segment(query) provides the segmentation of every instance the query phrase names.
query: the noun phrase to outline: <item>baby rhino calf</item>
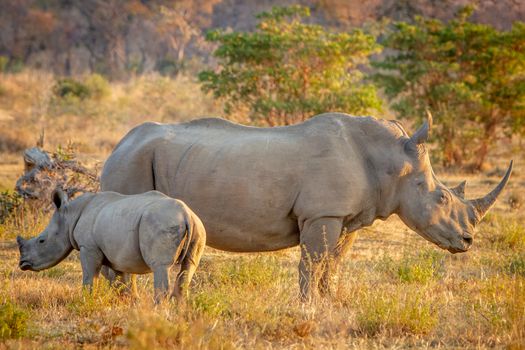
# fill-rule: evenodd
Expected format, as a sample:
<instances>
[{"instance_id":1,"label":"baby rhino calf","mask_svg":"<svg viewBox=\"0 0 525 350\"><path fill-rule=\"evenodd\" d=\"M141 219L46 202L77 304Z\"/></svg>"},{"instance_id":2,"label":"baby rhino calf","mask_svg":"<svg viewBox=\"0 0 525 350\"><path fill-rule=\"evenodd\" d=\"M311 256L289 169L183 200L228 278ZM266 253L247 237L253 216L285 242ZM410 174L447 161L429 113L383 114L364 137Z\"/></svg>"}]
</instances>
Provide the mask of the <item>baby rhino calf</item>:
<instances>
[{"instance_id":1,"label":"baby rhino calf","mask_svg":"<svg viewBox=\"0 0 525 350\"><path fill-rule=\"evenodd\" d=\"M177 277L177 285L171 295L179 295L189 284L202 255L205 244L205 230L201 221L186 204L156 191L135 195L123 195L113 192L87 193L69 202L66 195L60 189L53 192L53 199L56 209L49 224L40 235L28 240L17 237L20 253L19 267L23 270L38 271L52 267L67 257L73 249L80 250L80 258L83 274L83 285L91 287L103 264L120 273L142 274L154 271L155 297L157 301L168 294L169 286L168 271L175 261L181 264L181 270Z\"/></svg>"}]
</instances>

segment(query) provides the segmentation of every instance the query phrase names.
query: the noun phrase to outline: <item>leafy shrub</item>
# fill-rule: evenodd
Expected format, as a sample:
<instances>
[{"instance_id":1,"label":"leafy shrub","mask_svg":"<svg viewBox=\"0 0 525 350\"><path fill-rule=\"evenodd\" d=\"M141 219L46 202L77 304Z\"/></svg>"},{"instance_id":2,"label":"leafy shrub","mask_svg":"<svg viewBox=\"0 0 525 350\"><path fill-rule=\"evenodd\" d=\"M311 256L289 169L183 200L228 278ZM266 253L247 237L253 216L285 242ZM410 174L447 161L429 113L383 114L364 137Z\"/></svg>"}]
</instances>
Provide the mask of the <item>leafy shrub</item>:
<instances>
[{"instance_id":1,"label":"leafy shrub","mask_svg":"<svg viewBox=\"0 0 525 350\"><path fill-rule=\"evenodd\" d=\"M19 338L23 336L27 333L27 323L29 316L28 312L22 309L15 304L14 305L11 301L7 301L0 305L0 339L15 338Z\"/></svg>"},{"instance_id":2,"label":"leafy shrub","mask_svg":"<svg viewBox=\"0 0 525 350\"><path fill-rule=\"evenodd\" d=\"M192 298L192 304L194 309L211 316L214 317L224 316L229 314L231 306L230 307L227 295L219 290L207 290L209 291L202 292L195 294Z\"/></svg>"},{"instance_id":3,"label":"leafy shrub","mask_svg":"<svg viewBox=\"0 0 525 350\"><path fill-rule=\"evenodd\" d=\"M99 74L92 74L87 76L84 81L84 85L89 93L89 97L99 100L104 98L110 95L111 87L107 79L103 76Z\"/></svg>"},{"instance_id":4,"label":"leafy shrub","mask_svg":"<svg viewBox=\"0 0 525 350\"><path fill-rule=\"evenodd\" d=\"M381 109L381 102L373 85L364 81L362 71L368 64L368 57L381 50L373 36L356 29L349 32L331 32L320 26L307 23L307 19L310 15L309 8L296 5L289 7L274 7L270 12L263 12L257 15L259 21L256 30L249 32L231 32L220 30L210 31L205 40L219 44L214 54L219 63L219 70L213 69L200 72L199 79L203 86L204 91L213 93L214 97L225 102L225 113L244 113L248 110L251 121L272 126L292 124L306 119L314 115L328 111L343 111L348 113L361 114Z\"/></svg>"},{"instance_id":5,"label":"leafy shrub","mask_svg":"<svg viewBox=\"0 0 525 350\"><path fill-rule=\"evenodd\" d=\"M441 253L434 250L429 250L421 253L415 257L407 258L405 257L401 262L397 270L397 276L401 281L411 283L411 282L426 283L443 275L444 271L443 263L444 259L444 255Z\"/></svg>"},{"instance_id":6,"label":"leafy shrub","mask_svg":"<svg viewBox=\"0 0 525 350\"><path fill-rule=\"evenodd\" d=\"M72 98L70 97L81 99L85 99L91 96L91 91L87 85L74 79L70 78L65 78L57 81L53 89L54 95L60 98Z\"/></svg>"},{"instance_id":7,"label":"leafy shrub","mask_svg":"<svg viewBox=\"0 0 525 350\"><path fill-rule=\"evenodd\" d=\"M0 193L0 224L3 224L8 217L18 208L22 205L22 197L16 192L5 191Z\"/></svg>"},{"instance_id":8,"label":"leafy shrub","mask_svg":"<svg viewBox=\"0 0 525 350\"><path fill-rule=\"evenodd\" d=\"M497 140L507 133L523 134L525 121L522 102L525 95L523 72L525 68L525 52L521 46L525 38L525 26L518 22L509 30L499 30L489 25L477 23L470 20L475 7L470 5L458 11L455 19L445 22L433 18L417 17L411 22L397 22L392 25L392 30L384 36L382 43L391 50L390 54L382 56L374 65L379 68L373 76L374 80L384 88L385 95L393 102L391 106L401 117L410 118L424 115L425 109L430 108L439 122L433 130L434 139L438 142L443 166L462 166L467 159L474 159L473 168L477 170L482 169L488 153Z\"/></svg>"}]
</instances>

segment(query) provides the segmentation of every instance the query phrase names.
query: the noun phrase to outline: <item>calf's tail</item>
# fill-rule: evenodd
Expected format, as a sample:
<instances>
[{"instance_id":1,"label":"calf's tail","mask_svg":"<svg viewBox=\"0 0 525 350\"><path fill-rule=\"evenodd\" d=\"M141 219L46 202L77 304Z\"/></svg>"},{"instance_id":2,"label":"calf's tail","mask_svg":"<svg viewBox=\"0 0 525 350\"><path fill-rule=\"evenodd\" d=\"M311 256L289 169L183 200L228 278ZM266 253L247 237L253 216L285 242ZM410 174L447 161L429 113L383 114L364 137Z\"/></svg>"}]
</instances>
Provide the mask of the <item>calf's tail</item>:
<instances>
[{"instance_id":1,"label":"calf's tail","mask_svg":"<svg viewBox=\"0 0 525 350\"><path fill-rule=\"evenodd\" d=\"M193 234L192 229L192 221L187 210L186 209L184 213L185 229L185 234L183 238L182 238L184 241L184 245L176 261L176 264L180 264L184 259L186 256L189 249L190 243L192 239Z\"/></svg>"}]
</instances>

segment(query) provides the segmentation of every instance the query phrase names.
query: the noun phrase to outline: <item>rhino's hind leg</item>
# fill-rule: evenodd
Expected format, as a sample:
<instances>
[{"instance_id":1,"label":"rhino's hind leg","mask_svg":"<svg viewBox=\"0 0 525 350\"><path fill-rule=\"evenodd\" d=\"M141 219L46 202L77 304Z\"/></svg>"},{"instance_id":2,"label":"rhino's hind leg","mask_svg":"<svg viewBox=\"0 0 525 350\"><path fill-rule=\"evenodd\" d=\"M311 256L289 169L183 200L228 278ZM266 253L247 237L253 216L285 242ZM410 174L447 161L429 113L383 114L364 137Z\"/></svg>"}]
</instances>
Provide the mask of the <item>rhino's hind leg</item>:
<instances>
[{"instance_id":1,"label":"rhino's hind leg","mask_svg":"<svg viewBox=\"0 0 525 350\"><path fill-rule=\"evenodd\" d=\"M301 247L301 259L299 265L299 275L300 295L302 300L308 300L312 298L326 269L329 269L328 265L333 262L333 255L342 230L342 218L321 218L313 220L306 220L301 231L300 243Z\"/></svg>"}]
</instances>

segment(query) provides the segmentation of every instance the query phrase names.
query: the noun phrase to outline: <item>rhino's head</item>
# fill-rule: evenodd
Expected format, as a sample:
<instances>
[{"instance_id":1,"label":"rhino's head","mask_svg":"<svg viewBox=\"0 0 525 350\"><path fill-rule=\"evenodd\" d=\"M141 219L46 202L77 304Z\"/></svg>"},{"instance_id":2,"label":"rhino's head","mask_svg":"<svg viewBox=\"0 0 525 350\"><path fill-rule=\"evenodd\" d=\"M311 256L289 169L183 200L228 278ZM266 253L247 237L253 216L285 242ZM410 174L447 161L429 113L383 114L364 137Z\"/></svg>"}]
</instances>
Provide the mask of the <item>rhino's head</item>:
<instances>
[{"instance_id":1,"label":"rhino's head","mask_svg":"<svg viewBox=\"0 0 525 350\"><path fill-rule=\"evenodd\" d=\"M20 258L19 267L24 270L40 271L54 266L64 259L73 249L69 236L69 230L66 210L67 196L61 189L56 189L52 195L53 201L56 207L56 210L51 219L48 225L42 233L36 237L26 240L18 235L17 240L20 252Z\"/></svg>"},{"instance_id":2,"label":"rhino's head","mask_svg":"<svg viewBox=\"0 0 525 350\"><path fill-rule=\"evenodd\" d=\"M474 229L494 203L508 181L512 170L512 161L502 180L492 191L482 198L471 200L464 199L465 181L453 188L447 188L436 177L430 164L428 153L424 144L428 137L432 122L432 118L429 112L427 121L412 137L405 139L403 147L407 157L405 163L405 170L401 177L400 184L398 214L405 223L424 238L453 253L464 252L469 249L473 241Z\"/></svg>"}]
</instances>

